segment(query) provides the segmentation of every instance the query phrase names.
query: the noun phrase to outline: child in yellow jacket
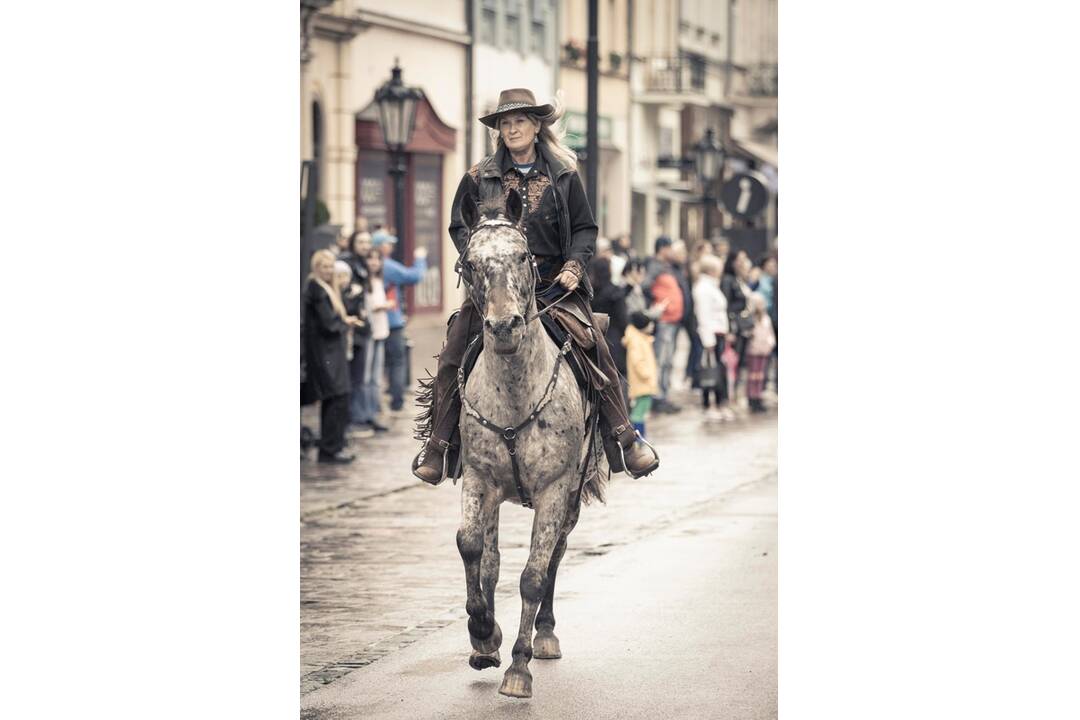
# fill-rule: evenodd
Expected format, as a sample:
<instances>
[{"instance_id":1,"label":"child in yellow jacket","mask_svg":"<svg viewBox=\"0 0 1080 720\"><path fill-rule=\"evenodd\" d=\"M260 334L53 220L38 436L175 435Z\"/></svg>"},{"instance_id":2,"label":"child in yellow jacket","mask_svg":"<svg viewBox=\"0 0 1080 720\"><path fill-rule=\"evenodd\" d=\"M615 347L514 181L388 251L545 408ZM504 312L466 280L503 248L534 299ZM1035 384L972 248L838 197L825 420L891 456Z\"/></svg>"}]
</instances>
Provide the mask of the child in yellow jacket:
<instances>
[{"instance_id":1,"label":"child in yellow jacket","mask_svg":"<svg viewBox=\"0 0 1080 720\"><path fill-rule=\"evenodd\" d=\"M649 317L644 312L633 312L630 317L630 323L627 327L622 342L627 351L627 369L631 407L630 418L633 425L643 439L645 436L645 419L651 408L653 396L659 393L657 364L653 348L654 339L648 331L651 324Z\"/></svg>"}]
</instances>

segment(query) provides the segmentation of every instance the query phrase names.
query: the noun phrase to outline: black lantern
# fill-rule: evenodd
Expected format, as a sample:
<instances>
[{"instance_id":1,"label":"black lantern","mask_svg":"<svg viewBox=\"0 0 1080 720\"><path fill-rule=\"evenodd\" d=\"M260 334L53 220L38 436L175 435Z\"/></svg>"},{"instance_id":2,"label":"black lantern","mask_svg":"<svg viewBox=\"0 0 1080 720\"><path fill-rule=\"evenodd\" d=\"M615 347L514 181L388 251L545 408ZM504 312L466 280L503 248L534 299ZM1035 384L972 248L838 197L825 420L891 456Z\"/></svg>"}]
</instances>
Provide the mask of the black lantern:
<instances>
[{"instance_id":1,"label":"black lantern","mask_svg":"<svg viewBox=\"0 0 1080 720\"><path fill-rule=\"evenodd\" d=\"M419 90L403 85L400 69L395 58L395 65L392 69L392 77L377 90L374 97L379 113L379 125L389 150L401 152L408 143L413 127L417 102L422 96Z\"/></svg>"},{"instance_id":2,"label":"black lantern","mask_svg":"<svg viewBox=\"0 0 1080 720\"><path fill-rule=\"evenodd\" d=\"M394 205L395 227L399 242L394 245L393 256L397 261L404 261L406 233L405 220L405 175L407 167L405 149L412 133L417 103L422 96L420 90L403 85L397 58L396 57L391 79L377 89L374 99L378 108L380 128L390 154L388 170L394 181Z\"/></svg>"},{"instance_id":3,"label":"black lantern","mask_svg":"<svg viewBox=\"0 0 1080 720\"><path fill-rule=\"evenodd\" d=\"M704 186L713 183L719 178L724 159L724 152L721 146L716 143L713 128L708 128L703 139L696 144L693 149L696 169L698 175Z\"/></svg>"},{"instance_id":4,"label":"black lantern","mask_svg":"<svg viewBox=\"0 0 1080 720\"><path fill-rule=\"evenodd\" d=\"M722 175L725 156L723 147L716 142L714 130L708 127L704 137L693 148L694 161L696 170L702 189L704 212L704 224L703 233L706 239L711 238L711 224L713 205L712 189L716 182Z\"/></svg>"}]
</instances>

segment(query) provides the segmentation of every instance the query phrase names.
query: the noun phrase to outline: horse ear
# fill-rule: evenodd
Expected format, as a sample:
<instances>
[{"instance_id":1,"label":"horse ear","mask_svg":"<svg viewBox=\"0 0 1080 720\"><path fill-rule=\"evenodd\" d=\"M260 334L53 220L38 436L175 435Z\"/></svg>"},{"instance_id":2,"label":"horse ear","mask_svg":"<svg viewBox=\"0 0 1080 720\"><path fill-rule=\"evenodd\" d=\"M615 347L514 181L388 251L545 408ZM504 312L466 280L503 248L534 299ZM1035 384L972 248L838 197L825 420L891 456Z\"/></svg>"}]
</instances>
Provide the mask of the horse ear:
<instances>
[{"instance_id":1,"label":"horse ear","mask_svg":"<svg viewBox=\"0 0 1080 720\"><path fill-rule=\"evenodd\" d=\"M468 228L472 229L479 223L480 215L478 207L475 200L471 194L466 193L461 204L461 212L462 218Z\"/></svg>"},{"instance_id":2,"label":"horse ear","mask_svg":"<svg viewBox=\"0 0 1080 720\"><path fill-rule=\"evenodd\" d=\"M507 217L514 225L518 225L523 214L523 202L519 190L511 189L507 196L506 209L506 213Z\"/></svg>"}]
</instances>

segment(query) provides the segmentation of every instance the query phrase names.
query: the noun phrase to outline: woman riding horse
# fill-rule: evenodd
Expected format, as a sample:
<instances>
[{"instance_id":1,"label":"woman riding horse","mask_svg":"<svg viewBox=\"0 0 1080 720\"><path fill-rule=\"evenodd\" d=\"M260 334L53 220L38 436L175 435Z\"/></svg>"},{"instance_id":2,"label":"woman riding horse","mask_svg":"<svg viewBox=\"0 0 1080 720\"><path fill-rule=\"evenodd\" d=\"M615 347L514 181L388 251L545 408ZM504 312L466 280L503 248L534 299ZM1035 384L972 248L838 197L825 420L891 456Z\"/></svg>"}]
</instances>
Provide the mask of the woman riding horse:
<instances>
[{"instance_id":1,"label":"woman riding horse","mask_svg":"<svg viewBox=\"0 0 1080 720\"><path fill-rule=\"evenodd\" d=\"M603 374L598 381L601 428L605 449L612 472L626 471L636 478L656 470L660 460L640 442L630 420L614 362L601 329L591 330L594 324L590 306L592 291L585 273L594 251L597 227L576 168L576 155L562 144L551 128L563 113L549 104L537 105L532 91L520 88L502 91L496 111L479 119L481 123L497 132L497 151L471 168L462 178L453 201L449 231L460 255L467 247L470 229L462 218L462 199L469 194L479 205L495 197L500 208L511 191L520 192L524 205L523 228L539 271L538 300L547 305L565 295L553 317L579 345L583 343ZM469 341L482 331L482 319L470 299L466 299L450 324L435 379L431 415L431 433L414 464L414 475L426 482L438 485L454 469L460 443L457 431L461 409L456 377Z\"/></svg>"}]
</instances>

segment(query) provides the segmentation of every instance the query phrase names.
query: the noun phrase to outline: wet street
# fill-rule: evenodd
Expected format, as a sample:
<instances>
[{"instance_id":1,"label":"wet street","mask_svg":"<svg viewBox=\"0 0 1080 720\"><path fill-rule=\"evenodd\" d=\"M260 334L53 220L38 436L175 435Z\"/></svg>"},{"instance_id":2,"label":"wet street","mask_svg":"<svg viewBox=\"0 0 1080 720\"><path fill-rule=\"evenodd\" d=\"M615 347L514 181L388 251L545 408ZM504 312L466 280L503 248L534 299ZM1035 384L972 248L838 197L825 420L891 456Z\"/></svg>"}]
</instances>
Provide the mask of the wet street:
<instances>
[{"instance_id":1,"label":"wet street","mask_svg":"<svg viewBox=\"0 0 1080 720\"><path fill-rule=\"evenodd\" d=\"M649 436L661 455L661 470L644 479L613 475L606 504L584 507L560 570L555 610L564 657L558 660L532 660L533 698L515 701L496 692L509 661L519 613L518 578L527 557L533 512L504 504L500 532L502 563L495 612L504 632L502 667L478 672L469 667L463 566L454 541L459 519L459 488L448 482L433 488L413 478L408 466L419 445L411 437L412 409L390 416L390 432L350 442L358 461L346 467L319 465L309 458L301 464L301 667L302 718L473 717L487 711L510 717L687 717L764 718L776 716L776 412L754 417L739 409L737 421L706 424L695 396L684 390L672 394L684 411L649 420ZM413 326L413 370L432 364L441 326ZM307 408L304 422L317 430L317 417Z\"/></svg>"}]
</instances>

